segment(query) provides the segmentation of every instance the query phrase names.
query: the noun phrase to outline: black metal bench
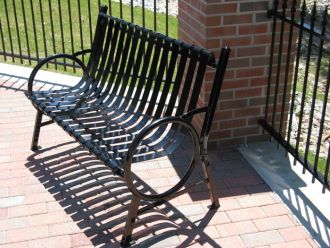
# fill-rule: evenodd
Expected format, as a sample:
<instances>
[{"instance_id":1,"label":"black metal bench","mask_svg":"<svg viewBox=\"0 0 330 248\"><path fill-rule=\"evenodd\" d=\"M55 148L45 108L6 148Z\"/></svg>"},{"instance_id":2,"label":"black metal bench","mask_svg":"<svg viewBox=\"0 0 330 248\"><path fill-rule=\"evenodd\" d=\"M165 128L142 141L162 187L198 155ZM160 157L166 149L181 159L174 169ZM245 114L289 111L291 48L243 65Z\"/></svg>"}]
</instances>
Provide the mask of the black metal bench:
<instances>
[{"instance_id":1,"label":"black metal bench","mask_svg":"<svg viewBox=\"0 0 330 248\"><path fill-rule=\"evenodd\" d=\"M129 245L135 220L138 215L188 191L193 186L182 189L194 169L196 159L201 158L205 176L204 182L208 185L213 209L219 206L218 198L214 188L207 155L207 141L220 92L230 51L230 48L223 48L218 63L210 52L110 16L106 14L107 9L104 5L98 17L92 48L71 55L63 54L51 56L39 62L29 77L27 96L36 108L37 112L31 150L37 150L40 127L55 122L111 169L115 175L123 178L133 195L122 240L122 245ZM192 157L188 168L181 179L173 188L158 194L147 194L137 189L133 182L134 175L131 170L132 163L168 155L178 148L186 136L191 137L193 146ZM39 69L52 60L61 58L70 59L83 69L84 74L78 84L68 89L48 91L33 91L34 79ZM207 66L215 68L216 72L208 106L196 108ZM203 125L199 135L192 123L192 118L199 113L203 115ZM85 53L91 54L86 65L76 57ZM141 200L150 202L147 206L139 208ZM48 116L52 120L42 122L42 115Z\"/></svg>"}]
</instances>

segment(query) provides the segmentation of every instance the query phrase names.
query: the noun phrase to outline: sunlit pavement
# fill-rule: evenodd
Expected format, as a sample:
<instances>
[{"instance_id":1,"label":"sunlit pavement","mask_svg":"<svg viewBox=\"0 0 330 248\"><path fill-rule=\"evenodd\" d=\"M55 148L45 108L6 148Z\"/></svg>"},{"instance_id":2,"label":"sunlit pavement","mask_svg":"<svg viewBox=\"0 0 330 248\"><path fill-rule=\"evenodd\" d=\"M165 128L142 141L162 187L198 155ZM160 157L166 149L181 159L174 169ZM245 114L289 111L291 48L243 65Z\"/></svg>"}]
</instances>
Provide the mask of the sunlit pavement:
<instances>
[{"instance_id":1,"label":"sunlit pavement","mask_svg":"<svg viewBox=\"0 0 330 248\"><path fill-rule=\"evenodd\" d=\"M80 146L56 124L46 126L41 129L40 144L42 149L35 153L29 150L34 124L35 110L24 95L27 85L27 78L31 69L8 65L0 64L0 224L0 247L119 247L125 219L130 201L130 194L122 181L112 175L108 169ZM136 241L135 247L273 247L319 247L281 200L268 186L238 151L231 149L210 151L210 158L221 206L217 211L211 211L207 208L210 203L206 186L198 188L192 192L183 195L156 209L141 216L133 234ZM152 190L161 191L173 185L181 172L180 166L185 162L184 156L172 157L143 163L136 169L139 176L145 180L146 184L141 186ZM63 76L45 73L44 80L62 84ZM199 179L202 175L202 171L198 169L192 179ZM49 83L44 85L40 83L42 87L62 87Z\"/></svg>"}]
</instances>

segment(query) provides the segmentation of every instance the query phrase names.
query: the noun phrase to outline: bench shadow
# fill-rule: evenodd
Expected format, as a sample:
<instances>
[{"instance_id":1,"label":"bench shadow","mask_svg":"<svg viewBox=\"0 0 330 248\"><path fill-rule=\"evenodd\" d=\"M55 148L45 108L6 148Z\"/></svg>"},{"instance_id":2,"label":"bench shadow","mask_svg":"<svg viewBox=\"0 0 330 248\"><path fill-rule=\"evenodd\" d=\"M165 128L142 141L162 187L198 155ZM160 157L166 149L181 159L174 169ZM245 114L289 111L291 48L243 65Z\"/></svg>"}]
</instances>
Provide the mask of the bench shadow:
<instances>
[{"instance_id":1,"label":"bench shadow","mask_svg":"<svg viewBox=\"0 0 330 248\"><path fill-rule=\"evenodd\" d=\"M111 170L104 165L88 152L74 142L68 142L43 149L28 157L26 166L60 204L65 211L91 241L93 245L97 245L101 247L120 247L121 236L123 232L127 211L130 205L131 195L124 182L112 174ZM139 216L133 235L137 242L136 246L143 247L148 247L169 239L181 237L178 247L186 247L195 243L207 244L213 247L222 247L203 231L217 211L208 211L197 220L190 220L171 203L167 203ZM140 184L139 190L145 193L155 193L155 191L146 184ZM147 204L143 201L142 205Z\"/></svg>"}]
</instances>

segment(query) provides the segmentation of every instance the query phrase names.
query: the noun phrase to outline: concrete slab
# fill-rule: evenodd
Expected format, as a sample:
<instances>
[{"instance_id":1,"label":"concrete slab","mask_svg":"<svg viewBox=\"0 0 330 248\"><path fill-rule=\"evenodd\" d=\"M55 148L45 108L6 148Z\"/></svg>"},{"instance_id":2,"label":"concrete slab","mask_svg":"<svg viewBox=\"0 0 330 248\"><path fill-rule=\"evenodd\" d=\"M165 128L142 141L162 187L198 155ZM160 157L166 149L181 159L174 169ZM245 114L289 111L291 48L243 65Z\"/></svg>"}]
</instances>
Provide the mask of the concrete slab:
<instances>
[{"instance_id":1,"label":"concrete slab","mask_svg":"<svg viewBox=\"0 0 330 248\"><path fill-rule=\"evenodd\" d=\"M330 247L330 210L329 206L330 192L322 193L322 185L317 181L312 184L312 175L307 172L304 175L302 172L303 168L300 164L294 165L292 155L286 156L283 148L277 148L277 142L267 142L251 143L246 146L242 146L238 149L251 165L267 183L271 188L281 199L299 221L308 231L314 239L318 242L321 247Z\"/></svg>"},{"instance_id":2,"label":"concrete slab","mask_svg":"<svg viewBox=\"0 0 330 248\"><path fill-rule=\"evenodd\" d=\"M74 85L80 80L80 77L75 76L67 74L43 70L40 70L37 74L35 78L35 86L40 88L42 90L44 86L47 89L59 89ZM32 68L14 65L2 63L0 63L1 82L9 80L13 83L8 86L1 86L4 87L11 88L22 91L27 90L27 81L32 71ZM25 87L16 88L15 85L22 85L22 80Z\"/></svg>"}]
</instances>

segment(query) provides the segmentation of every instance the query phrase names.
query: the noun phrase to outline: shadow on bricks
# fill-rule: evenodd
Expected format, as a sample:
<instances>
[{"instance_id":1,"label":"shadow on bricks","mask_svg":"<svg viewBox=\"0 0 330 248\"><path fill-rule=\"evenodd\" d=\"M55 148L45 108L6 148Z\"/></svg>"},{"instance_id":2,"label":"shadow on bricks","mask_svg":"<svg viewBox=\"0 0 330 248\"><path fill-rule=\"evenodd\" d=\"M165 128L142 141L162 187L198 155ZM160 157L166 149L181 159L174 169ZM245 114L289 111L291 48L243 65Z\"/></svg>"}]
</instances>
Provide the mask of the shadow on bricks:
<instances>
[{"instance_id":1,"label":"shadow on bricks","mask_svg":"<svg viewBox=\"0 0 330 248\"><path fill-rule=\"evenodd\" d=\"M73 142L68 142L43 149L28 158L26 166L62 206L65 211L75 222L93 244L103 247L119 247L122 233L124 229L127 211L130 203L131 195L123 181L112 175L111 171L94 157ZM221 247L203 231L216 212L212 211L204 211L203 216L197 221L192 221L170 202L139 216L133 235L137 242L136 247L148 247L165 241L175 246L185 247L194 243L207 244L213 247ZM149 185L139 181L139 189L145 193L156 193Z\"/></svg>"}]
</instances>

